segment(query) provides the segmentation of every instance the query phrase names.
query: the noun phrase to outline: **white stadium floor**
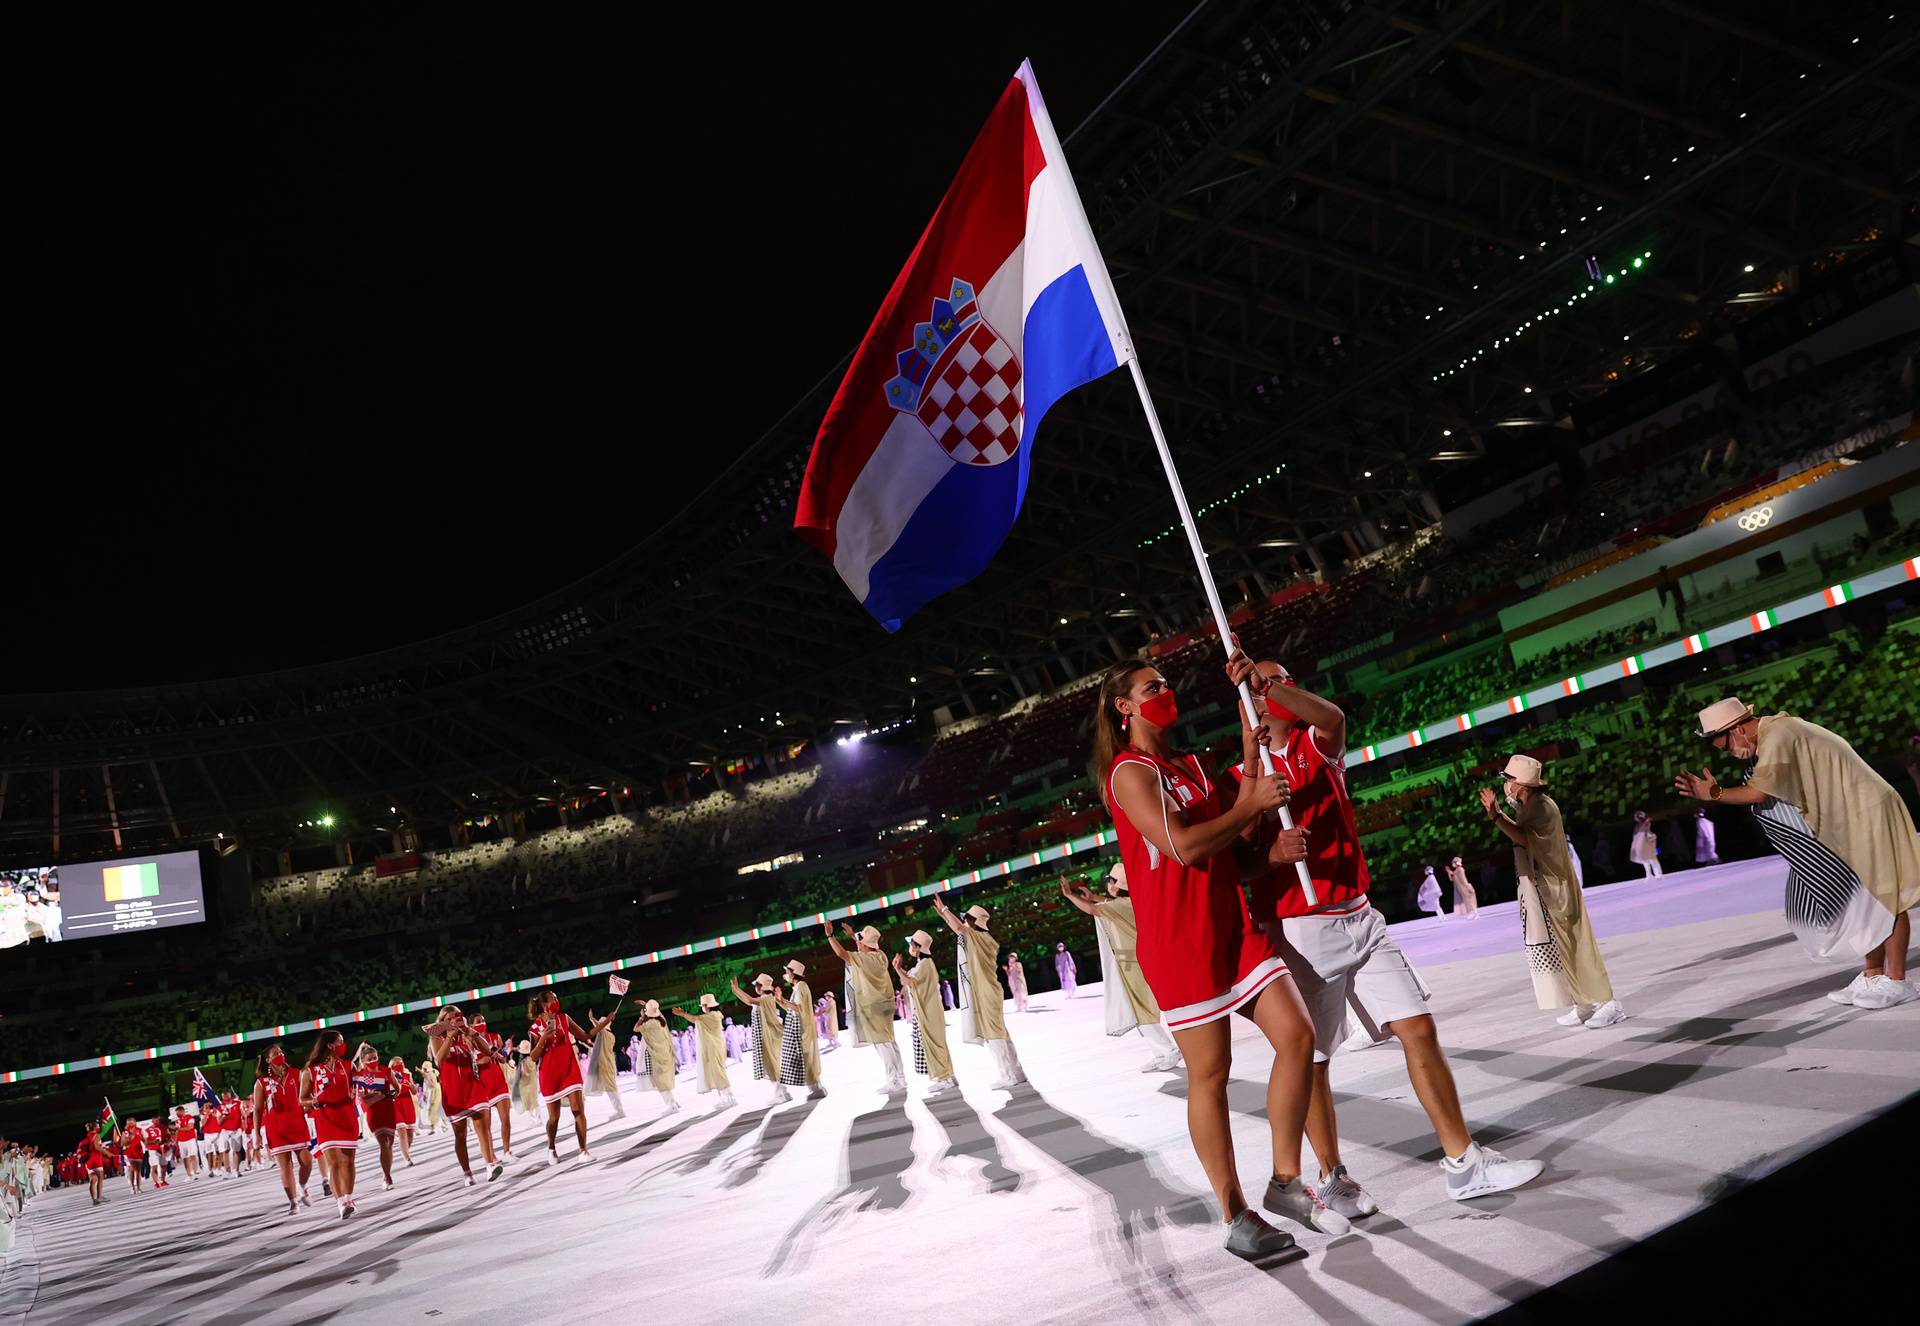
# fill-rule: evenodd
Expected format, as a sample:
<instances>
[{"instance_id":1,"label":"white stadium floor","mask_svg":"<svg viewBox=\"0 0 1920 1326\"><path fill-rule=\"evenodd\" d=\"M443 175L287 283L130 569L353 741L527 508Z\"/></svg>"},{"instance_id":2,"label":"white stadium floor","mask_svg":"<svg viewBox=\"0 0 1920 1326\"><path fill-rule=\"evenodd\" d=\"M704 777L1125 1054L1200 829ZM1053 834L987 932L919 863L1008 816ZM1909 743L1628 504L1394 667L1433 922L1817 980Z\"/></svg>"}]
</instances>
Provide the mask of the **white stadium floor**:
<instances>
[{"instance_id":1,"label":"white stadium floor","mask_svg":"<svg viewBox=\"0 0 1920 1326\"><path fill-rule=\"evenodd\" d=\"M988 1054L952 1038L965 1097L887 1102L874 1054L847 1046L825 1057L826 1100L768 1108L769 1088L734 1073L740 1108L716 1113L681 1079L682 1114L660 1119L657 1096L627 1090L627 1120L608 1125L605 1100L590 1101L595 1162L547 1165L529 1118L515 1121L521 1159L497 1184L460 1187L446 1130L421 1140L394 1193L381 1193L372 1151L362 1148L359 1214L343 1223L314 1182L315 1207L287 1217L270 1171L134 1195L118 1180L99 1209L78 1189L42 1194L29 1205L0 1278L0 1322L290 1326L325 1322L600 1323L840 1322L863 1312L938 1322L1465 1322L1519 1300L1730 1193L1904 1099L1920 1077L1920 1004L1866 1014L1825 1000L1850 972L1806 960L1779 918L1781 866L1771 859L1598 889L1588 895L1614 981L1633 1017L1604 1032L1561 1028L1533 1008L1512 905L1394 928L1426 977L1478 1139L1550 1165L1533 1187L1464 1205L1444 1197L1434 1142L1393 1045L1337 1056L1334 1071L1347 1162L1384 1208L1338 1241L1298 1230L1306 1258L1263 1271L1230 1258L1184 1129L1181 1076L1140 1072L1149 1054L1137 1037L1104 1038L1097 986L1068 1002L1051 993L1008 1020L1033 1087L994 1093ZM1269 1155L1262 1109L1268 1051L1241 1022L1232 1094L1243 1177L1257 1196Z\"/></svg>"}]
</instances>

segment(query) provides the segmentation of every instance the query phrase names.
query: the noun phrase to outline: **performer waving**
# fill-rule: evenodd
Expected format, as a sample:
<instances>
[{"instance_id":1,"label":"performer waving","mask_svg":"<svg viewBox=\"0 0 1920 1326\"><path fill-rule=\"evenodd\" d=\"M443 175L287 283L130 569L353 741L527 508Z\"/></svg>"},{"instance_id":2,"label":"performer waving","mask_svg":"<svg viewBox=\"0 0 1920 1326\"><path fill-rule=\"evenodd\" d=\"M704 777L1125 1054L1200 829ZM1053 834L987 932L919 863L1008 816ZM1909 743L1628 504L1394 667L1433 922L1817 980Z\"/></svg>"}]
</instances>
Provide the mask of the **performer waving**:
<instances>
[{"instance_id":1,"label":"performer waving","mask_svg":"<svg viewBox=\"0 0 1920 1326\"><path fill-rule=\"evenodd\" d=\"M909 938L909 952L917 961L910 971L900 955L893 955L893 965L911 998L914 1017L913 1039L915 1071L926 1074L929 1080L928 1098L958 1088L945 1035L945 1009L939 993L939 974L932 956L932 937L924 930L916 930Z\"/></svg>"},{"instance_id":2,"label":"performer waving","mask_svg":"<svg viewBox=\"0 0 1920 1326\"><path fill-rule=\"evenodd\" d=\"M1228 1224L1226 1249L1249 1260L1284 1254L1295 1245L1291 1235L1272 1228L1247 1205L1240 1186L1233 1151L1226 1092L1232 1045L1226 1015L1240 1010L1257 1025L1275 1050L1266 1099L1273 1148L1272 1183L1285 1191L1299 1187L1301 1137L1311 1092L1312 1024L1284 963L1248 913L1232 848L1285 800L1285 788L1275 776L1255 775L1234 788L1216 786L1197 757L1175 750L1169 737L1178 713L1176 695L1157 668L1129 660L1109 668L1098 686L1092 773L1113 819L1137 914L1140 968L1189 1067L1188 1127ZM1317 1207L1311 1223L1322 1232L1338 1234L1350 1228L1347 1219ZM1259 768L1259 736L1243 717L1243 754L1249 769ZM1304 853L1296 835L1280 841L1296 856Z\"/></svg>"},{"instance_id":3,"label":"performer waving","mask_svg":"<svg viewBox=\"0 0 1920 1326\"><path fill-rule=\"evenodd\" d=\"M1124 863L1116 863L1107 875L1107 898L1098 900L1082 885L1062 879L1061 894L1076 908L1094 919L1102 961L1106 1035L1118 1036L1136 1028L1155 1053L1145 1071L1171 1071L1180 1065L1179 1051L1160 1021L1160 1010L1139 969L1137 922L1127 888Z\"/></svg>"},{"instance_id":4,"label":"performer waving","mask_svg":"<svg viewBox=\"0 0 1920 1326\"><path fill-rule=\"evenodd\" d=\"M723 1015L718 1012L718 1000L710 993L702 993L700 997L701 1013L691 1016L678 1007L671 1010L674 1015L691 1024L696 1032L696 1052L699 1074L698 1093L718 1092L720 1108L735 1105L726 1068L726 1053L723 1030Z\"/></svg>"},{"instance_id":5,"label":"performer waving","mask_svg":"<svg viewBox=\"0 0 1920 1326\"><path fill-rule=\"evenodd\" d=\"M881 1058L886 1080L882 1090L885 1094L903 1094L906 1088L905 1071L894 1032L894 986L888 975L887 959L879 952L880 931L869 924L857 936L843 921L842 930L851 948L841 943L828 924L823 926L828 945L847 966L848 1006L854 1045L874 1045Z\"/></svg>"},{"instance_id":6,"label":"performer waving","mask_svg":"<svg viewBox=\"0 0 1920 1326\"><path fill-rule=\"evenodd\" d=\"M666 1114L676 1112L681 1108L673 1096L676 1072L676 1065L671 1036L658 1002L650 999L644 1003L642 1015L635 1023L635 1032L643 1039L645 1068L652 1089L662 1096Z\"/></svg>"},{"instance_id":7,"label":"performer waving","mask_svg":"<svg viewBox=\"0 0 1920 1326\"><path fill-rule=\"evenodd\" d=\"M957 938L962 1038L972 1044L986 1043L1001 1074L990 1087L1008 1090L1027 1082L1004 1019L1005 997L998 977L999 940L989 930L990 911L979 903L969 907L964 917L954 914L938 894L932 899L936 910Z\"/></svg>"},{"instance_id":8,"label":"performer waving","mask_svg":"<svg viewBox=\"0 0 1920 1326\"><path fill-rule=\"evenodd\" d=\"M826 1094L821 1084L820 1051L811 990L806 980L804 964L795 959L784 964L783 975L790 987L787 997L781 997L776 990L774 998L785 1014L780 1051L782 1085L806 1086L809 1099L823 1098Z\"/></svg>"},{"instance_id":9,"label":"performer waving","mask_svg":"<svg viewBox=\"0 0 1920 1326\"><path fill-rule=\"evenodd\" d=\"M778 1101L789 1101L793 1097L780 1076L779 1045L783 1029L775 987L771 976L763 973L752 977L752 994L742 988L736 979L730 983L734 994L751 1008L750 1058L755 1079L774 1083Z\"/></svg>"},{"instance_id":10,"label":"performer waving","mask_svg":"<svg viewBox=\"0 0 1920 1326\"><path fill-rule=\"evenodd\" d=\"M387 1067L381 1063L376 1047L363 1042L355 1051L353 1085L365 1117L367 1129L376 1140L385 1191L393 1190L392 1165L393 1144L397 1126L397 1099L400 1084Z\"/></svg>"}]
</instances>

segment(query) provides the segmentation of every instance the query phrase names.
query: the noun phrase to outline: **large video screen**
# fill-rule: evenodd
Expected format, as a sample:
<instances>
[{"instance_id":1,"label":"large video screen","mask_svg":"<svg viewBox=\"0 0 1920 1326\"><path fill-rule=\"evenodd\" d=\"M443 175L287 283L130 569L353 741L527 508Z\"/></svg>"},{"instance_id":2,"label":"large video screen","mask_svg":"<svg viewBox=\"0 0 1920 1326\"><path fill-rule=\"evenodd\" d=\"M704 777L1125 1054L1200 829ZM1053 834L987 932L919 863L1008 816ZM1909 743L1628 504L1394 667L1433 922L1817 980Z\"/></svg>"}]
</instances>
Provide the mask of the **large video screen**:
<instances>
[{"instance_id":1,"label":"large video screen","mask_svg":"<svg viewBox=\"0 0 1920 1326\"><path fill-rule=\"evenodd\" d=\"M50 866L0 868L0 948L97 937L206 921L200 852L183 851Z\"/></svg>"}]
</instances>

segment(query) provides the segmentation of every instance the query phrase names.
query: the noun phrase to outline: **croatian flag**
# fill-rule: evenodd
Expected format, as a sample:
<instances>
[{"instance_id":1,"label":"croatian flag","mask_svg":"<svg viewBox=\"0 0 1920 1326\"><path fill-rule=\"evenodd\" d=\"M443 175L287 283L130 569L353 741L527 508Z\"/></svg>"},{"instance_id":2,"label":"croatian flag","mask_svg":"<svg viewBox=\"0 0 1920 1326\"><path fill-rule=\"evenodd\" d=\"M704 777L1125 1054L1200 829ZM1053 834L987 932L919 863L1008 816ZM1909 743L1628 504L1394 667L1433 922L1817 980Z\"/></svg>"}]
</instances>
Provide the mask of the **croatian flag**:
<instances>
[{"instance_id":1,"label":"croatian flag","mask_svg":"<svg viewBox=\"0 0 1920 1326\"><path fill-rule=\"evenodd\" d=\"M1023 63L997 104L856 353L818 432L796 510L795 529L832 559L838 573L872 616L891 632L928 600L979 575L1009 534L1027 489L1032 442L1046 412L1061 396L1134 358L1129 333L1029 63Z\"/></svg>"}]
</instances>

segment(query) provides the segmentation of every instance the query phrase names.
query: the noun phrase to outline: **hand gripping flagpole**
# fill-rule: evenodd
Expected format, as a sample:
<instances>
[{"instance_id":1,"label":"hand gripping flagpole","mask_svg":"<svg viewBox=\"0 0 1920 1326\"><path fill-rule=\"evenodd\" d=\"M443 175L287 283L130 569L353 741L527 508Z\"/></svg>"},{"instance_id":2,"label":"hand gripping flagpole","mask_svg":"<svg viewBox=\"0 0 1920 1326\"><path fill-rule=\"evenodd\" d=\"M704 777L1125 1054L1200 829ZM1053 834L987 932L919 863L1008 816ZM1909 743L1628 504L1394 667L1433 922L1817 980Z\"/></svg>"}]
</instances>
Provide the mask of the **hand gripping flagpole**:
<instances>
[{"instance_id":1,"label":"hand gripping flagpole","mask_svg":"<svg viewBox=\"0 0 1920 1326\"><path fill-rule=\"evenodd\" d=\"M1138 393L1157 452L1163 465L1197 570L1218 630L1223 649L1230 659L1233 652L1232 633L1185 494L1136 354L1129 353L1127 361L1129 370ZM1246 681L1242 681L1237 688L1245 719L1257 729L1262 721ZM1317 906L1319 901L1305 862L1294 862L1298 882L1309 906ZM1262 775L1275 776L1276 770L1270 752L1264 744L1259 748ZM1280 824L1287 830L1295 828L1289 809L1283 804L1279 809Z\"/></svg>"}]
</instances>

